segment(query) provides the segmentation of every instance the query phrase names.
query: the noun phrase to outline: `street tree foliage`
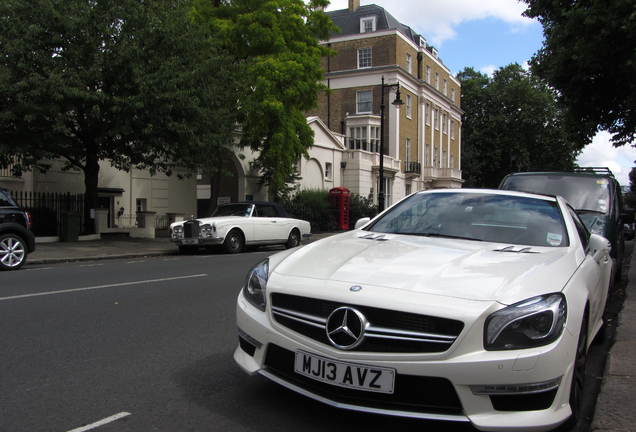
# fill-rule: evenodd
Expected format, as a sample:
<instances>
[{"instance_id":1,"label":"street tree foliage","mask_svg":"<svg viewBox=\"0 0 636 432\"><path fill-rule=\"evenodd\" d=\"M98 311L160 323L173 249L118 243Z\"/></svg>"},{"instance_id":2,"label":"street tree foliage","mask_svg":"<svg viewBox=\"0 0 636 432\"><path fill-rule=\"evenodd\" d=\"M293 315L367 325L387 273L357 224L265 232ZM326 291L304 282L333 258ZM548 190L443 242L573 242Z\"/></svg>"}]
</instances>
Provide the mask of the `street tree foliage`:
<instances>
[{"instance_id":1,"label":"street tree foliage","mask_svg":"<svg viewBox=\"0 0 636 432\"><path fill-rule=\"evenodd\" d=\"M568 109L570 121L581 138L589 141L599 128L610 131L615 146L636 142L636 22L636 2L632 0L522 0L529 5L525 15L539 20L543 26L545 39L542 47L531 61L532 70L557 90L561 100Z\"/></svg>"},{"instance_id":2,"label":"street tree foliage","mask_svg":"<svg viewBox=\"0 0 636 432\"><path fill-rule=\"evenodd\" d=\"M573 168L576 157L585 143L573 141L565 126L564 115L557 102L554 92L545 84L517 64L512 64L499 69L490 77L471 68L467 68L457 74L462 86L461 106L464 111L462 127L462 169L466 187L489 187L496 188L505 175L512 172L543 170L569 170Z\"/></svg>"},{"instance_id":3,"label":"street tree foliage","mask_svg":"<svg viewBox=\"0 0 636 432\"><path fill-rule=\"evenodd\" d=\"M17 172L41 165L43 161L62 158L68 168L76 168L84 172L87 220L90 209L96 208L99 162L108 159L116 168L128 170L133 167L171 174L176 161L191 165L216 144L224 146L236 122L235 107L227 107L227 100L234 94L230 79L218 84L217 74L234 74L233 66L224 51L214 44L214 37L207 27L196 24L190 15L192 4L189 0L4 0L0 4L0 164L13 163Z\"/></svg>"},{"instance_id":4,"label":"street tree foliage","mask_svg":"<svg viewBox=\"0 0 636 432\"><path fill-rule=\"evenodd\" d=\"M315 107L319 90L323 89L321 59L329 51L318 42L326 39L333 25L322 9L329 4L328 0L195 0L194 14L198 21L207 23L226 51L233 53L235 63L240 65L243 82L235 96L234 103L241 116L240 144L259 153L253 166L275 197L285 192L287 183L293 178L297 161L306 154L313 141L313 133L306 121L305 112Z\"/></svg>"}]
</instances>

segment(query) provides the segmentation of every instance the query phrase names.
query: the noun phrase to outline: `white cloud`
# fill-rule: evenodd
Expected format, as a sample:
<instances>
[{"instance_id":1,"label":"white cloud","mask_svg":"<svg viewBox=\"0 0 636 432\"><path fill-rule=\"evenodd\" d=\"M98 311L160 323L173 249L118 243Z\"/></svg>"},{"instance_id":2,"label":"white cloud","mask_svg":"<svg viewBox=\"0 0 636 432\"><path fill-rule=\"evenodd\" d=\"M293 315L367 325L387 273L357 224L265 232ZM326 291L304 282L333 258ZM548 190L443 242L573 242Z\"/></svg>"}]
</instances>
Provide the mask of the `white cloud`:
<instances>
[{"instance_id":1,"label":"white cloud","mask_svg":"<svg viewBox=\"0 0 636 432\"><path fill-rule=\"evenodd\" d=\"M495 65L489 64L491 65L487 65L483 66L479 69L480 71L481 72L491 77L492 77L494 73L494 72L499 68Z\"/></svg>"},{"instance_id":2,"label":"white cloud","mask_svg":"<svg viewBox=\"0 0 636 432\"><path fill-rule=\"evenodd\" d=\"M611 135L607 132L601 131L593 139L592 143L585 147L577 160L578 166L589 166L608 167L619 181L621 185L629 185L629 173L635 165L636 155L636 149L629 144L616 148L610 142Z\"/></svg>"},{"instance_id":3,"label":"white cloud","mask_svg":"<svg viewBox=\"0 0 636 432\"><path fill-rule=\"evenodd\" d=\"M526 8L525 4L517 0L429 0L425 2L421 0L402 0L398 2L391 0L370 0L361 2L362 5L369 4L376 4L383 7L401 22L412 27L426 37L435 45L441 45L443 41L456 37L455 27L463 22L488 18L496 18L508 23L517 31L533 21L522 15ZM333 0L327 10L344 9L348 7L348 0Z\"/></svg>"}]
</instances>

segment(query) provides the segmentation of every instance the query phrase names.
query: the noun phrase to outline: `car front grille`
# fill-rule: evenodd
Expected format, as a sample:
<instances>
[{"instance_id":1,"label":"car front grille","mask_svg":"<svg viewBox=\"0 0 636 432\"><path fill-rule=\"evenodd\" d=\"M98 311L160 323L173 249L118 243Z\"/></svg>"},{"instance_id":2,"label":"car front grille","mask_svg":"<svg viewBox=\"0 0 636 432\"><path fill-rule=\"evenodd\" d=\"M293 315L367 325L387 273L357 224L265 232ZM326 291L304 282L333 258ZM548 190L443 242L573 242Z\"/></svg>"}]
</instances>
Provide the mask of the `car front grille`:
<instances>
[{"instance_id":1,"label":"car front grille","mask_svg":"<svg viewBox=\"0 0 636 432\"><path fill-rule=\"evenodd\" d=\"M456 320L352 304L343 304L331 301L278 293L272 293L271 297L272 313L275 320L280 324L303 335L325 344L330 345L325 329L327 320L332 311L343 306L355 308L365 316L369 324L366 328L364 340L352 351L404 353L424 353L443 352L449 349L463 329L463 323Z\"/></svg>"},{"instance_id":2,"label":"car front grille","mask_svg":"<svg viewBox=\"0 0 636 432\"><path fill-rule=\"evenodd\" d=\"M427 413L457 415L462 414L462 407L453 385L445 378L395 374L394 394L377 393L340 387L317 381L294 372L294 364L295 356L293 352L273 344L269 344L266 351L265 366L267 371L289 383L293 384L315 394L336 402L345 403L372 408Z\"/></svg>"},{"instance_id":3,"label":"car front grille","mask_svg":"<svg viewBox=\"0 0 636 432\"><path fill-rule=\"evenodd\" d=\"M184 238L198 238L199 236L199 222L195 220L191 220L193 221L186 221L183 225Z\"/></svg>"}]
</instances>

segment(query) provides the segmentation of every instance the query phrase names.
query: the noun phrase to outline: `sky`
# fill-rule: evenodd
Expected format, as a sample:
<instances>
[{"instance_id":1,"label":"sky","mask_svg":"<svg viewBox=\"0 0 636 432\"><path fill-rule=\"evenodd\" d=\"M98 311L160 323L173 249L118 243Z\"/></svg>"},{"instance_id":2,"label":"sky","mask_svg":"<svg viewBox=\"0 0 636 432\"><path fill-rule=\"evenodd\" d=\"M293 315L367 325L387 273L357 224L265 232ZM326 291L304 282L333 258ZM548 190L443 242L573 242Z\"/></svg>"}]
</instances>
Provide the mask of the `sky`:
<instances>
[{"instance_id":1,"label":"sky","mask_svg":"<svg viewBox=\"0 0 636 432\"><path fill-rule=\"evenodd\" d=\"M540 49L543 40L542 27L536 20L532 20L522 15L526 7L524 3L513 0L362 0L360 5L375 4L383 7L402 23L409 26L424 37L439 50L440 57L454 75L468 66L491 75L498 68L515 62L525 66L534 53ZM615 149L609 142L610 135L605 132L599 132L576 160L579 166L608 166L622 185L629 185L628 175L636 159L636 149L629 144ZM332 0L327 10L344 9L348 7L348 0Z\"/></svg>"}]
</instances>

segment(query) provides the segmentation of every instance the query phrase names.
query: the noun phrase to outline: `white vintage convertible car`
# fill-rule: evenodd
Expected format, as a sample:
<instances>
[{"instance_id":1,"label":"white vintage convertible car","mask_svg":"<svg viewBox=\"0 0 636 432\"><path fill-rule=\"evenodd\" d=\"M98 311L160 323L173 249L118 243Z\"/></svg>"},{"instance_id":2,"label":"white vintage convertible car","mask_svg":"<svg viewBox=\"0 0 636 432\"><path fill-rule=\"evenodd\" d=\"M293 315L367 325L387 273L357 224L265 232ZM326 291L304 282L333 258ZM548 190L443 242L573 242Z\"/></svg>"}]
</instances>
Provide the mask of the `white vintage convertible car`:
<instances>
[{"instance_id":1,"label":"white vintage convertible car","mask_svg":"<svg viewBox=\"0 0 636 432\"><path fill-rule=\"evenodd\" d=\"M170 227L171 239L178 245L180 253L194 250L200 246L221 245L227 253L240 253L246 245L264 245L281 244L288 248L292 248L300 245L301 239L311 236L310 222L290 217L278 204L267 202L242 202L223 205L219 206L211 217L188 220L172 223Z\"/></svg>"},{"instance_id":2,"label":"white vintage convertible car","mask_svg":"<svg viewBox=\"0 0 636 432\"><path fill-rule=\"evenodd\" d=\"M418 192L401 201L372 220L360 220L353 231L322 239L304 247L272 255L251 269L237 300L237 321L239 340L233 359L249 374L259 374L302 395L339 408L379 414L470 423L479 430L506 431L545 431L567 421L573 425L579 416L588 347L602 326L612 267L609 243L604 237L589 233L577 214L562 198L508 191L458 189Z\"/></svg>"}]
</instances>

